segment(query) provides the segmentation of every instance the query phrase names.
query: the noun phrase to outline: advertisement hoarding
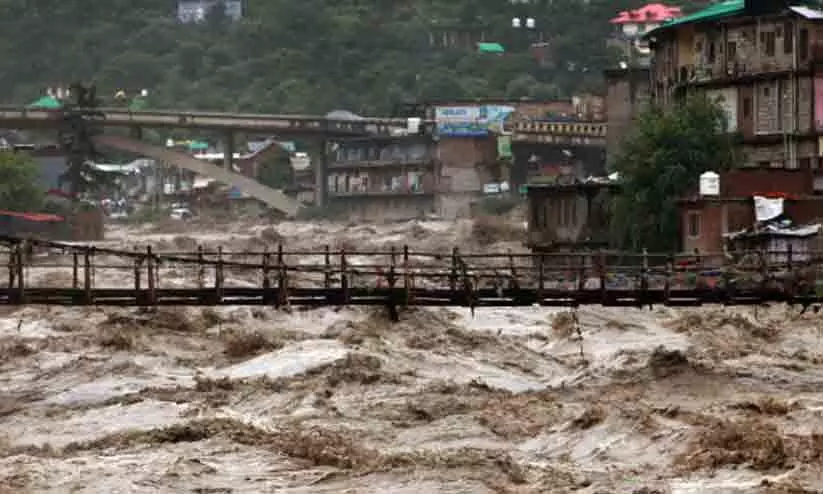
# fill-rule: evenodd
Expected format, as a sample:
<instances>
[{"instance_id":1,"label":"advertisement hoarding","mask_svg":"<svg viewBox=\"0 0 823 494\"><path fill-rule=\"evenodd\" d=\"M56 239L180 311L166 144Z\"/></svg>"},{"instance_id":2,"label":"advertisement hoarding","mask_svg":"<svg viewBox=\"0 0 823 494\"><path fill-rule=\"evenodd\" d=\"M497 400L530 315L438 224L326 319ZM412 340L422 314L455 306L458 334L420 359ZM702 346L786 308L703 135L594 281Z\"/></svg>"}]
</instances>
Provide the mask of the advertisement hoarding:
<instances>
[{"instance_id":1,"label":"advertisement hoarding","mask_svg":"<svg viewBox=\"0 0 823 494\"><path fill-rule=\"evenodd\" d=\"M516 108L503 105L483 105L481 106L444 106L435 108L435 117L438 134L444 136L466 137L485 136L491 132L498 133L502 131L504 121Z\"/></svg>"}]
</instances>

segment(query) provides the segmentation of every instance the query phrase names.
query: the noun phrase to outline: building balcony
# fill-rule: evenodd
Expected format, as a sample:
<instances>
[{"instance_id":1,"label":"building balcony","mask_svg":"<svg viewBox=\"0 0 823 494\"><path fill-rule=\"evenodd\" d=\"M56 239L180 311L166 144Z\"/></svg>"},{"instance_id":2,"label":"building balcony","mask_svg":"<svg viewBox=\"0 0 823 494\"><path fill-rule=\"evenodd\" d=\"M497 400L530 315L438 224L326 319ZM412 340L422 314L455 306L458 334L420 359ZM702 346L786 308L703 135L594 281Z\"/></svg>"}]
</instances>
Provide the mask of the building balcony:
<instances>
[{"instance_id":1,"label":"building balcony","mask_svg":"<svg viewBox=\"0 0 823 494\"><path fill-rule=\"evenodd\" d=\"M415 189L407 188L393 189L357 189L346 191L336 191L330 190L327 192L329 197L341 198L352 197L358 197L362 198L369 197L401 197L424 196L432 196L435 192L434 187L420 187Z\"/></svg>"},{"instance_id":2,"label":"building balcony","mask_svg":"<svg viewBox=\"0 0 823 494\"><path fill-rule=\"evenodd\" d=\"M674 74L668 73L658 73L657 77L659 81L661 77L670 79L676 87L683 87L699 85L710 86L722 86L747 83L795 74L806 74L811 72L811 64L807 62L795 68L789 62L769 61L770 62L752 63L735 62L723 64L684 65L677 68Z\"/></svg>"},{"instance_id":3,"label":"building balcony","mask_svg":"<svg viewBox=\"0 0 823 494\"><path fill-rule=\"evenodd\" d=\"M549 144L591 146L605 146L606 140L607 124L603 122L559 122L519 121L508 124L506 130L511 132L513 142L527 142Z\"/></svg>"},{"instance_id":4,"label":"building balcony","mask_svg":"<svg viewBox=\"0 0 823 494\"><path fill-rule=\"evenodd\" d=\"M417 159L411 159L403 158L399 159L377 160L364 160L338 161L332 162L327 166L331 169L352 169L375 168L409 167L422 168L429 168L434 166L435 162L432 158L428 157Z\"/></svg>"}]
</instances>

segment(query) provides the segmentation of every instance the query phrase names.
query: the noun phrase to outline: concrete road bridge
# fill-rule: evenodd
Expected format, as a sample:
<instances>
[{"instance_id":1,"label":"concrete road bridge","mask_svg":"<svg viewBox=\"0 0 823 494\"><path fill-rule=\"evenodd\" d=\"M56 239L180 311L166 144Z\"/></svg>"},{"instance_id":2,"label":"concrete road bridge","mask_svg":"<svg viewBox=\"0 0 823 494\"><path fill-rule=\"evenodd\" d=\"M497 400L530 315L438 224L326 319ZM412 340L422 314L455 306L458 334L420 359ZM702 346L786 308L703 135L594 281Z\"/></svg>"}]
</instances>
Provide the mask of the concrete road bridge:
<instances>
[{"instance_id":1,"label":"concrete road bridge","mask_svg":"<svg viewBox=\"0 0 823 494\"><path fill-rule=\"evenodd\" d=\"M272 189L254 180L232 171L231 163L235 148L234 134L240 132L321 139L325 150L328 139L375 135L394 135L407 130L409 121L405 119L379 118L344 119L305 115L275 115L162 110L134 111L123 108L98 108L94 109L74 109L73 113L85 115L85 124L92 127L123 127L133 129L132 138L102 133L95 136L94 141L99 146L130 152L161 161L213 178L227 185L232 186L291 217L301 208L299 203L279 190ZM183 128L222 132L225 160L223 168L194 158L189 155L139 141L142 128ZM65 126L67 112L60 109L37 109L18 107L0 106L0 128L27 129L59 129ZM432 132L434 122L421 122L423 132Z\"/></svg>"}]
</instances>

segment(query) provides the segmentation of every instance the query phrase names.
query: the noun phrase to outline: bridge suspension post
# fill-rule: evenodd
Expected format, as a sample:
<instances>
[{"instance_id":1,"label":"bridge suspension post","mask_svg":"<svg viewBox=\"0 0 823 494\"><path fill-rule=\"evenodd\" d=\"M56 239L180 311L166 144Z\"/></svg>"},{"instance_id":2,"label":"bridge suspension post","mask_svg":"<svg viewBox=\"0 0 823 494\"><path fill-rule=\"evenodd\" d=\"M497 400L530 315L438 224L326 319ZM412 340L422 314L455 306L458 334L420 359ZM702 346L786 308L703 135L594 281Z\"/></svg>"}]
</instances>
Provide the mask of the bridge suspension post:
<instances>
[{"instance_id":1,"label":"bridge suspension post","mask_svg":"<svg viewBox=\"0 0 823 494\"><path fill-rule=\"evenodd\" d=\"M350 299L349 294L349 282L347 261L345 248L342 248L340 252L341 278L342 305L347 305Z\"/></svg>"},{"instance_id":2,"label":"bridge suspension post","mask_svg":"<svg viewBox=\"0 0 823 494\"><path fill-rule=\"evenodd\" d=\"M413 276L410 272L409 263L409 248L407 244L403 248L403 262L404 280L405 302L405 306L408 307L411 302L411 291L414 287L414 281Z\"/></svg>"},{"instance_id":3,"label":"bridge suspension post","mask_svg":"<svg viewBox=\"0 0 823 494\"><path fill-rule=\"evenodd\" d=\"M641 299L639 304L637 305L642 308L643 302L649 299L648 295L649 283L648 277L649 269L648 251L645 247L642 251L642 258L640 284L641 291L640 296Z\"/></svg>"},{"instance_id":4,"label":"bridge suspension post","mask_svg":"<svg viewBox=\"0 0 823 494\"><path fill-rule=\"evenodd\" d=\"M205 286L205 271L204 252L204 248L202 245L198 245L197 250L197 273L198 287L201 291Z\"/></svg>"},{"instance_id":5,"label":"bridge suspension post","mask_svg":"<svg viewBox=\"0 0 823 494\"><path fill-rule=\"evenodd\" d=\"M331 289L331 279L332 275L331 258L330 247L327 243L324 247L324 261L325 265L324 272L324 287L327 291Z\"/></svg>"},{"instance_id":6,"label":"bridge suspension post","mask_svg":"<svg viewBox=\"0 0 823 494\"><path fill-rule=\"evenodd\" d=\"M268 250L268 246L265 246L262 258L262 272L263 280L262 278L263 294L263 304L268 306L271 302L271 291L270 268L270 254Z\"/></svg>"},{"instance_id":7,"label":"bridge suspension post","mask_svg":"<svg viewBox=\"0 0 823 494\"><path fill-rule=\"evenodd\" d=\"M154 257L151 246L147 246L146 255L147 281L149 294L148 297L148 303L153 306L156 302L156 296L154 272L154 266L155 262Z\"/></svg>"},{"instance_id":8,"label":"bridge suspension post","mask_svg":"<svg viewBox=\"0 0 823 494\"><path fill-rule=\"evenodd\" d=\"M223 257L223 253L222 246L218 246L217 251L217 262L215 266L215 296L218 303L222 300L223 296L224 272Z\"/></svg>"},{"instance_id":9,"label":"bridge suspension post","mask_svg":"<svg viewBox=\"0 0 823 494\"><path fill-rule=\"evenodd\" d=\"M84 251L84 300L87 305L91 305L93 301L92 292L92 277L91 273L92 269L91 252L92 248L86 248Z\"/></svg>"},{"instance_id":10,"label":"bridge suspension post","mask_svg":"<svg viewBox=\"0 0 823 494\"><path fill-rule=\"evenodd\" d=\"M73 262L72 283L72 288L76 291L79 287L79 256L76 251L72 253Z\"/></svg>"},{"instance_id":11,"label":"bridge suspension post","mask_svg":"<svg viewBox=\"0 0 823 494\"><path fill-rule=\"evenodd\" d=\"M452 253L451 259L452 267L451 265L450 282L450 289L453 297L457 289L458 262L459 251L457 247L454 247Z\"/></svg>"},{"instance_id":12,"label":"bridge suspension post","mask_svg":"<svg viewBox=\"0 0 823 494\"><path fill-rule=\"evenodd\" d=\"M607 299L607 275L606 256L603 250L601 249L598 256L598 267L597 265L599 281L600 298L601 304L606 305Z\"/></svg>"},{"instance_id":13,"label":"bridge suspension post","mask_svg":"<svg viewBox=\"0 0 823 494\"><path fill-rule=\"evenodd\" d=\"M138 304L140 303L139 301L143 298L141 294L141 274L142 258L139 254L138 248L135 245L134 249L133 274L133 282L135 291L135 295L138 300Z\"/></svg>"},{"instance_id":14,"label":"bridge suspension post","mask_svg":"<svg viewBox=\"0 0 823 494\"><path fill-rule=\"evenodd\" d=\"M396 248L392 245L390 252L390 263L389 272L387 276L387 281L389 290L389 294L387 298L387 308L391 322L399 322L399 315L397 307L395 291L396 275Z\"/></svg>"},{"instance_id":15,"label":"bridge suspension post","mask_svg":"<svg viewBox=\"0 0 823 494\"><path fill-rule=\"evenodd\" d=\"M544 301L545 277L545 257L541 251L538 255L538 276L537 299L537 303L542 305Z\"/></svg>"},{"instance_id":16,"label":"bridge suspension post","mask_svg":"<svg viewBox=\"0 0 823 494\"><path fill-rule=\"evenodd\" d=\"M277 258L278 274L278 296L277 307L284 307L288 308L289 302L287 268L284 258L283 248L282 244L278 244Z\"/></svg>"},{"instance_id":17,"label":"bridge suspension post","mask_svg":"<svg viewBox=\"0 0 823 494\"><path fill-rule=\"evenodd\" d=\"M16 298L18 303L22 304L25 303L25 273L24 269L25 263L25 240L22 244L18 244L16 251L17 251L16 255L17 261L16 266L18 282Z\"/></svg>"}]
</instances>

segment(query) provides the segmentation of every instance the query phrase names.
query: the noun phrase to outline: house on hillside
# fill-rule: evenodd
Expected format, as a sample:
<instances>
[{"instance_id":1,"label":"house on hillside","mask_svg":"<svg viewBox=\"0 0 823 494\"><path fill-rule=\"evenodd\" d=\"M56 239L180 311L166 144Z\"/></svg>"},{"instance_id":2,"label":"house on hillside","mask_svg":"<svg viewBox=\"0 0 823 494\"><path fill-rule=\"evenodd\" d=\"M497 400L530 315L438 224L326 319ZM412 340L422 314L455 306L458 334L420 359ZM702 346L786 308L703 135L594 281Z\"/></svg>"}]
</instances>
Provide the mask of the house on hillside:
<instances>
[{"instance_id":1,"label":"house on hillside","mask_svg":"<svg viewBox=\"0 0 823 494\"><path fill-rule=\"evenodd\" d=\"M650 53L649 46L642 36L667 22L683 16L680 7L667 5L660 3L651 3L637 9L622 11L609 22L616 28L608 44L619 47L622 51L625 59L629 61L629 65L634 66L638 63L644 64L648 63L648 57Z\"/></svg>"}]
</instances>

